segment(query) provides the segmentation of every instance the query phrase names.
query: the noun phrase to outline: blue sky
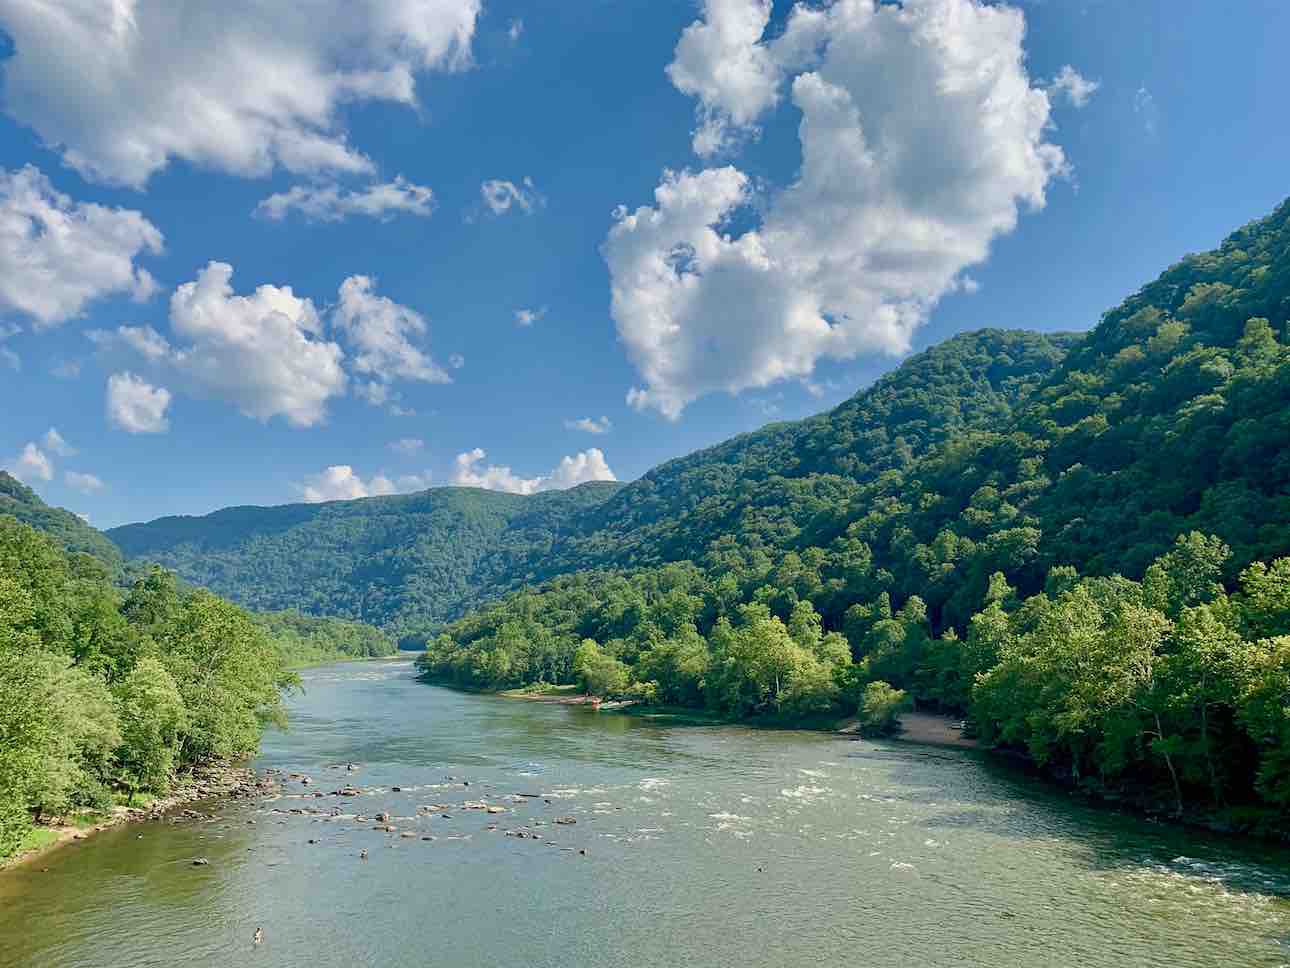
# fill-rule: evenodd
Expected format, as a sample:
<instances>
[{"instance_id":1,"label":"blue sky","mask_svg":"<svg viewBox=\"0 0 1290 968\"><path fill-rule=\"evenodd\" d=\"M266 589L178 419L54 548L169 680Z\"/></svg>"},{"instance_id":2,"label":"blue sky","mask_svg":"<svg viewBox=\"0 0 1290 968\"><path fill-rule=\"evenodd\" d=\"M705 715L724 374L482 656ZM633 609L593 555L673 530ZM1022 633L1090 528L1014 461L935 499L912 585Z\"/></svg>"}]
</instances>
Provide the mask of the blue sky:
<instances>
[{"instance_id":1,"label":"blue sky","mask_svg":"<svg viewBox=\"0 0 1290 968\"><path fill-rule=\"evenodd\" d=\"M977 326L1081 329L1184 253L1204 249L1290 194L1283 62L1290 10L1280 2L1028 2L1008 13L967 0L917 0L900 9L849 0L801 12L777 2L767 25L760 0L484 3L473 0L316 0L309 16L268 23L256 4L232 0L214 17L199 2L82 0L56 19L33 0L0 1L0 460L44 496L105 526L173 514L464 482L529 491L612 474L628 481L660 462L774 420L797 418L835 405L912 351ZM972 89L947 98L945 77Z\"/></svg>"}]
</instances>

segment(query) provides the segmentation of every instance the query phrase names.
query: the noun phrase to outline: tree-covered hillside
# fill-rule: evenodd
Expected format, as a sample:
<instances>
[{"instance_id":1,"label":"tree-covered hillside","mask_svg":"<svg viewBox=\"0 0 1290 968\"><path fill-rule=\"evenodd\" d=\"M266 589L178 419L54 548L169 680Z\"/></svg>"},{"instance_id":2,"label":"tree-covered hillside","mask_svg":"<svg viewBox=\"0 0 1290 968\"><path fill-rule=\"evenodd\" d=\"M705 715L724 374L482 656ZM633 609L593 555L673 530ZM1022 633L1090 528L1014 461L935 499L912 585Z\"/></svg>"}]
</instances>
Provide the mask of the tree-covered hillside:
<instances>
[{"instance_id":1,"label":"tree-covered hillside","mask_svg":"<svg viewBox=\"0 0 1290 968\"><path fill-rule=\"evenodd\" d=\"M152 569L123 591L112 582L108 566L90 555L66 552L53 538L0 514L0 859L19 847L33 822L79 809L104 810L120 797L166 792L177 772L207 761L241 758L255 753L265 724L284 720L280 691L295 682L272 638L244 610L203 590L183 589L162 569Z\"/></svg>"},{"instance_id":2,"label":"tree-covered hillside","mask_svg":"<svg viewBox=\"0 0 1290 968\"><path fill-rule=\"evenodd\" d=\"M1113 311L1034 380L980 418L916 437L899 422L906 410L858 395L852 413L869 413L882 432L841 434L823 418L723 444L727 464L698 455L659 469L642 491L672 495L633 519L630 487L588 516L597 526L574 535L559 548L560 567L571 572L578 561L635 568L584 571L508 597L451 625L422 660L429 676L480 686L575 681L594 691L708 706L737 717L855 713L879 727L908 699L970 713L989 740L1026 749L1034 759L1106 788L1127 781L1178 802L1254 802L1290 810L1290 283L1290 202L1205 254L1186 258ZM938 355L932 352L875 387L889 390ZM929 399L954 399L952 388Z\"/></svg>"},{"instance_id":3,"label":"tree-covered hillside","mask_svg":"<svg viewBox=\"0 0 1290 968\"><path fill-rule=\"evenodd\" d=\"M100 532L72 512L45 504L32 490L4 471L0 471L0 515L10 515L19 521L47 534L68 551L88 553L111 565L115 570L122 565L122 557L118 548Z\"/></svg>"},{"instance_id":4,"label":"tree-covered hillside","mask_svg":"<svg viewBox=\"0 0 1290 968\"><path fill-rule=\"evenodd\" d=\"M467 488L438 488L410 495L274 507L237 507L200 517L174 517L112 529L107 534L129 558L156 561L185 578L256 610L294 610L361 620L401 635L437 624L529 577L528 562L540 560L575 513L603 501L620 486L611 483L588 483L573 489L524 496Z\"/></svg>"},{"instance_id":5,"label":"tree-covered hillside","mask_svg":"<svg viewBox=\"0 0 1290 968\"><path fill-rule=\"evenodd\" d=\"M989 330L962 335L919 355L833 411L803 421L773 425L662 466L629 486L595 483L527 497L473 489L439 488L413 495L274 507L235 507L202 517L174 517L113 529L107 533L133 560L157 561L188 580L255 609L286 609L360 619L407 637L425 631L527 582L603 564L637 564L699 557L710 542L737 539L746 548L791 547L801 533L855 497L863 483L900 471L938 442L970 428L989 428L1007 419L1013 405L1056 369L1073 337Z\"/></svg>"},{"instance_id":6,"label":"tree-covered hillside","mask_svg":"<svg viewBox=\"0 0 1290 968\"><path fill-rule=\"evenodd\" d=\"M735 536L742 547L792 547L820 518L859 496L861 486L887 475L901 475L933 446L974 429L995 429L1008 421L1014 405L1054 372L1077 337L1016 331L985 330L960 334L912 358L833 410L801 421L775 424L659 466L581 516L560 546L534 566L535 573L553 575L589 567L633 565L699 558L712 542Z\"/></svg>"}]
</instances>

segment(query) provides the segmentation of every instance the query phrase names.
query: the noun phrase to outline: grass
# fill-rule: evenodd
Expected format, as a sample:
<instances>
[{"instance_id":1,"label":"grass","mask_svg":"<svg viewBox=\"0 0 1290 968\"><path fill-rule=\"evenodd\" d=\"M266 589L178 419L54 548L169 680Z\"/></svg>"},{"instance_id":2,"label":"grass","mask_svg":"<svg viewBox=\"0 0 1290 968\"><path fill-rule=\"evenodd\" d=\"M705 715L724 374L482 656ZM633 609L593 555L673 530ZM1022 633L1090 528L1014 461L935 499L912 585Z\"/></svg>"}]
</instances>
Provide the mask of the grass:
<instances>
[{"instance_id":1,"label":"grass","mask_svg":"<svg viewBox=\"0 0 1290 968\"><path fill-rule=\"evenodd\" d=\"M57 841L60 836L58 831L50 828L37 826L30 829L25 836L14 853L19 854L32 850L38 850L46 847Z\"/></svg>"}]
</instances>

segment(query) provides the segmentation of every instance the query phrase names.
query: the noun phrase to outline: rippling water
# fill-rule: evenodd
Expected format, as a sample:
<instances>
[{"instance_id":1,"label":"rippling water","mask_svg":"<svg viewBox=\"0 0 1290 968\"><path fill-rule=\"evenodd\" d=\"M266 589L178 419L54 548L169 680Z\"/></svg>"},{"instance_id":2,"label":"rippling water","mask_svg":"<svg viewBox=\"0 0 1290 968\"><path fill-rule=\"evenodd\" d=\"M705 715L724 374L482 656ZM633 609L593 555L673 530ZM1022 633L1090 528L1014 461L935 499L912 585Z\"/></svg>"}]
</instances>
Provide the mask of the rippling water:
<instances>
[{"instance_id":1,"label":"rippling water","mask_svg":"<svg viewBox=\"0 0 1290 968\"><path fill-rule=\"evenodd\" d=\"M310 774L311 787L288 783L279 800L211 805L206 822L120 827L52 854L40 866L0 876L0 964L46 968L150 966L648 966L1121 966L1277 966L1290 961L1290 853L1193 834L1089 809L969 753L846 740L824 735L701 725L455 693L417 683L407 662L334 665L305 673L306 693L293 699L292 729L267 736L259 765ZM311 796L351 782L371 792L354 799ZM399 832L376 831L370 818L387 811ZM466 800L502 805L504 813L460 809ZM338 817L274 811L333 809ZM256 926L265 928L261 946L250 943ZM537 838L505 836L521 828Z\"/></svg>"}]
</instances>

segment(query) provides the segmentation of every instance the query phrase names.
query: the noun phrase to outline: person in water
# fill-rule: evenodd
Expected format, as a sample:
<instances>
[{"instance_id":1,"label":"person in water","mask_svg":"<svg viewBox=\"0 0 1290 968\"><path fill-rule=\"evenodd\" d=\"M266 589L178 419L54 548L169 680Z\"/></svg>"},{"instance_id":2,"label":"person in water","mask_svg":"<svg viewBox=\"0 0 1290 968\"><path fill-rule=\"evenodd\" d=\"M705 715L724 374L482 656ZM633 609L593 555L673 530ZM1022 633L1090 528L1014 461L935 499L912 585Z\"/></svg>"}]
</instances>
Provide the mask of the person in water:
<instances>
[{"instance_id":1,"label":"person in water","mask_svg":"<svg viewBox=\"0 0 1290 968\"><path fill-rule=\"evenodd\" d=\"M258 945L262 943L263 935L263 931L262 927L256 927L253 937L253 944Z\"/></svg>"}]
</instances>

